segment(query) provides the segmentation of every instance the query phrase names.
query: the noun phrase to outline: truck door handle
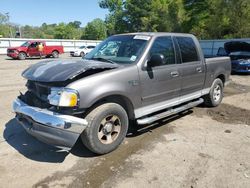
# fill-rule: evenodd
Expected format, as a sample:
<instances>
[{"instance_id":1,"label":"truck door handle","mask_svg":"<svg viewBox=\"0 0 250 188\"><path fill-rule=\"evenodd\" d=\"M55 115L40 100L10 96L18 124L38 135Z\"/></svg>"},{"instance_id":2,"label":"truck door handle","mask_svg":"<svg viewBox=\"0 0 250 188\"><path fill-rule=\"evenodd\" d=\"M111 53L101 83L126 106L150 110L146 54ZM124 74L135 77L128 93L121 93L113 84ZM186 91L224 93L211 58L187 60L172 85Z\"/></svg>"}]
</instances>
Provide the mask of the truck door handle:
<instances>
[{"instance_id":1,"label":"truck door handle","mask_svg":"<svg viewBox=\"0 0 250 188\"><path fill-rule=\"evenodd\" d=\"M196 71L201 73L202 72L202 68L200 67L198 67L197 69L196 67Z\"/></svg>"},{"instance_id":2,"label":"truck door handle","mask_svg":"<svg viewBox=\"0 0 250 188\"><path fill-rule=\"evenodd\" d=\"M171 76L174 77L178 77L179 75L180 74L176 71L172 71L174 72L171 72Z\"/></svg>"}]
</instances>

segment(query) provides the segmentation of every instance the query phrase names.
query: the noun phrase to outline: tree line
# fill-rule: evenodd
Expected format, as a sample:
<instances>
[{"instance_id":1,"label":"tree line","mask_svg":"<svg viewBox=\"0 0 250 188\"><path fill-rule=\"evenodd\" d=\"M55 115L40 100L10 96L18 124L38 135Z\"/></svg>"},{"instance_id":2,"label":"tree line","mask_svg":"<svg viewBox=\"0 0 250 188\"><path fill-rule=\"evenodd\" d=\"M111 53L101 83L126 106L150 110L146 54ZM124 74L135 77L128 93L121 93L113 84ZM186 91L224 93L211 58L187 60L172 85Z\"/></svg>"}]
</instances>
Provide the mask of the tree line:
<instances>
[{"instance_id":1,"label":"tree line","mask_svg":"<svg viewBox=\"0 0 250 188\"><path fill-rule=\"evenodd\" d=\"M100 8L108 9L110 13L105 20L107 28L108 34L112 34L126 32L139 32L143 31L160 32L176 32L193 33L201 39L241 38L250 36L250 0L103 0L99 2Z\"/></svg>"},{"instance_id":2,"label":"tree line","mask_svg":"<svg viewBox=\"0 0 250 188\"><path fill-rule=\"evenodd\" d=\"M0 13L0 34L3 37L8 37L17 31L21 31L22 38L46 38L51 39L55 38L60 39L86 39L101 40L110 35L121 33L134 32L174 32L193 33L201 39L243 38L250 37L250 0L100 0L99 3L100 8L107 9L109 12L104 21L98 18L88 23L85 27L81 27L81 21L75 21L67 23L49 24L44 23L40 27L28 26L30 25L20 26L9 22L8 17L5 15Z\"/></svg>"},{"instance_id":3,"label":"tree line","mask_svg":"<svg viewBox=\"0 0 250 188\"><path fill-rule=\"evenodd\" d=\"M12 23L9 22L7 16L3 14L0 13L0 36L3 37L19 37L18 35L20 34L22 38L35 38L58 39L88 39L101 40L107 37L107 33L106 25L104 21L100 19L95 19L87 24L85 27L81 27L81 22L79 21L75 21L67 23L50 24L44 23L39 27L35 26L32 26L28 25L22 26Z\"/></svg>"}]
</instances>

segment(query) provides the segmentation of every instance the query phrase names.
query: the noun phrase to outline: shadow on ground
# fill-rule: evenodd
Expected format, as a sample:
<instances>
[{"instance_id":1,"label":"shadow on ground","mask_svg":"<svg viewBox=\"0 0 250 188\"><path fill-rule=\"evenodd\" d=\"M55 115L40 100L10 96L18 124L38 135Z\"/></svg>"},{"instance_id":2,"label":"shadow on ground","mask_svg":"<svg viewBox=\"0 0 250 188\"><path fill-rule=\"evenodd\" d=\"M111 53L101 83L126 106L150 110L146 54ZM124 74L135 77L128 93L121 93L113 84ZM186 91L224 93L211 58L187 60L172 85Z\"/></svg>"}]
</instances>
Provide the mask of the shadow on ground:
<instances>
[{"instance_id":1,"label":"shadow on ground","mask_svg":"<svg viewBox=\"0 0 250 188\"><path fill-rule=\"evenodd\" d=\"M5 128L3 135L6 142L14 148L21 154L27 158L35 161L44 162L55 163L59 163L63 162L69 153L81 157L92 157L96 155L92 153L85 148L79 140L77 142L70 152L57 148L50 146L39 141L35 138L28 134L20 124L14 119L13 119L6 123Z\"/></svg>"},{"instance_id":2,"label":"shadow on ground","mask_svg":"<svg viewBox=\"0 0 250 188\"><path fill-rule=\"evenodd\" d=\"M69 154L65 151L61 151L61 150L42 143L26 133L26 132L20 124L14 119L11 119L5 126L4 135L3 135L7 143L17 150L20 153L26 157L32 160L43 162L48 162L55 163L64 161L65 157Z\"/></svg>"},{"instance_id":3,"label":"shadow on ground","mask_svg":"<svg viewBox=\"0 0 250 188\"><path fill-rule=\"evenodd\" d=\"M53 60L54 59L55 61L55 58L51 57L41 57L43 58L37 57L27 57L23 60L15 59L8 57L6 57L5 60L17 61L21 61L34 60L39 60L39 59L43 60L47 59L48 60Z\"/></svg>"},{"instance_id":4,"label":"shadow on ground","mask_svg":"<svg viewBox=\"0 0 250 188\"><path fill-rule=\"evenodd\" d=\"M11 119L5 126L4 135L3 135L6 142L14 148L21 154L27 158L35 161L44 162L55 163L59 163L63 162L69 153L76 156L85 158L89 158L96 157L97 155L88 150L82 143L79 137L75 145L70 151L66 151L58 148L53 147L41 142L27 133L24 129L15 119ZM151 132L173 121L181 118L193 112L190 110L184 112L156 122L152 124L144 126L138 126L135 122L131 122L130 127L134 128L130 130L127 135L127 138L138 138L148 132Z\"/></svg>"}]
</instances>

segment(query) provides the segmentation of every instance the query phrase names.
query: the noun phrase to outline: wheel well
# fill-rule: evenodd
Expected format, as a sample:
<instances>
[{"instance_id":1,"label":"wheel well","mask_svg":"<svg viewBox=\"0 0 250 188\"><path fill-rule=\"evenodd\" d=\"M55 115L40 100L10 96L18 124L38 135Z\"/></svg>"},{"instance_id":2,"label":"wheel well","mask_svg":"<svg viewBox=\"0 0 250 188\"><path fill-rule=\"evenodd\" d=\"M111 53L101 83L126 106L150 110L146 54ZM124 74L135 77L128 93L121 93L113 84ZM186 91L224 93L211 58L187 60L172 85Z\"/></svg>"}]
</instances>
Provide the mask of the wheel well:
<instances>
[{"instance_id":1,"label":"wheel well","mask_svg":"<svg viewBox=\"0 0 250 188\"><path fill-rule=\"evenodd\" d=\"M103 98L99 100L93 105L91 106L97 106L104 103L111 102L116 103L122 106L126 111L130 120L131 120L135 119L134 110L134 108L132 102L127 97L120 95L110 95L112 96L108 96Z\"/></svg>"},{"instance_id":2,"label":"wheel well","mask_svg":"<svg viewBox=\"0 0 250 188\"><path fill-rule=\"evenodd\" d=\"M58 54L59 52L59 51L55 49L55 50L52 51L52 53L56 51Z\"/></svg>"},{"instance_id":3,"label":"wheel well","mask_svg":"<svg viewBox=\"0 0 250 188\"><path fill-rule=\"evenodd\" d=\"M221 74L218 76L216 77L219 78L223 83L224 86L225 82L225 76L222 74Z\"/></svg>"},{"instance_id":4,"label":"wheel well","mask_svg":"<svg viewBox=\"0 0 250 188\"><path fill-rule=\"evenodd\" d=\"M19 51L18 54L23 53L27 56L27 53L24 51Z\"/></svg>"}]
</instances>

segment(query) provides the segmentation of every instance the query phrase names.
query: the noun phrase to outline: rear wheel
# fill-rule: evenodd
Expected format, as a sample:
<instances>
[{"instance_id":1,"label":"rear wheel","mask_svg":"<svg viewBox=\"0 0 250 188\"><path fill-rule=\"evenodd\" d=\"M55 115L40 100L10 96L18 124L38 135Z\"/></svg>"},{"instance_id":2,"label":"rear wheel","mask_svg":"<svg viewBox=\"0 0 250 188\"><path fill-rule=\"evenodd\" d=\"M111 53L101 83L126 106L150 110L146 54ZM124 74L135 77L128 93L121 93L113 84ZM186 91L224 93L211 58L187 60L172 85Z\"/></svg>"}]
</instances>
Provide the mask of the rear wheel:
<instances>
[{"instance_id":1,"label":"rear wheel","mask_svg":"<svg viewBox=\"0 0 250 188\"><path fill-rule=\"evenodd\" d=\"M18 59L21 60L27 59L26 58L26 54L24 52L20 52L18 55Z\"/></svg>"},{"instance_id":2,"label":"rear wheel","mask_svg":"<svg viewBox=\"0 0 250 188\"><path fill-rule=\"evenodd\" d=\"M58 58L59 56L59 52L57 51L53 51L52 54L53 59L54 58Z\"/></svg>"},{"instance_id":3,"label":"rear wheel","mask_svg":"<svg viewBox=\"0 0 250 188\"><path fill-rule=\"evenodd\" d=\"M223 98L223 81L222 83L221 79L217 78L218 79L215 79L210 90L209 95L208 93L205 97L204 95L204 103L206 106L213 107L218 106L221 102Z\"/></svg>"},{"instance_id":4,"label":"rear wheel","mask_svg":"<svg viewBox=\"0 0 250 188\"><path fill-rule=\"evenodd\" d=\"M118 147L124 139L127 133L128 127L128 117L126 112L123 107L115 103L108 103L101 105L96 108L89 113L85 118L89 122L88 127L84 131L81 136L82 141L85 146L90 150L95 153L100 154L104 154L112 151Z\"/></svg>"}]
</instances>

